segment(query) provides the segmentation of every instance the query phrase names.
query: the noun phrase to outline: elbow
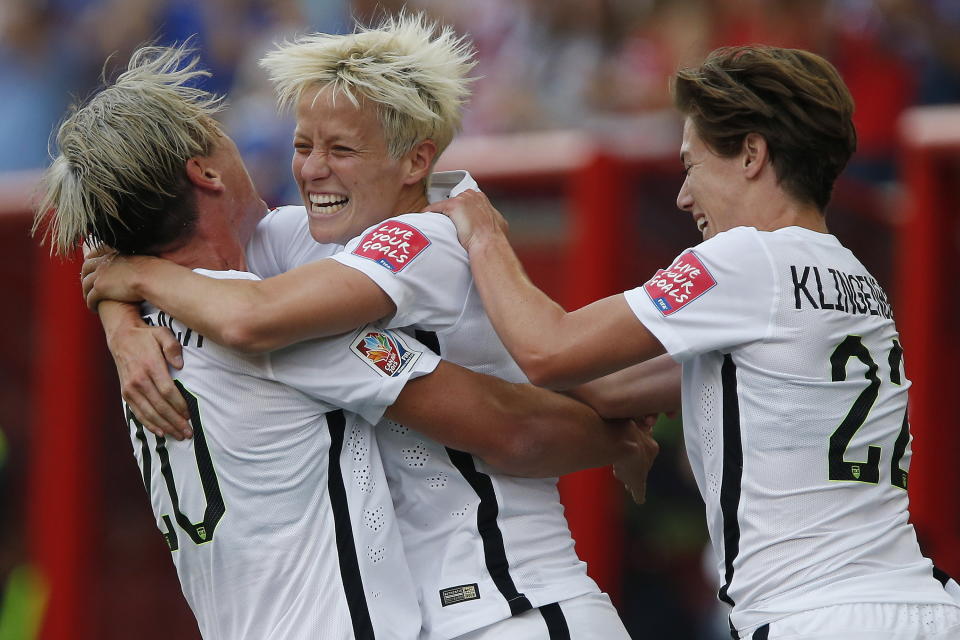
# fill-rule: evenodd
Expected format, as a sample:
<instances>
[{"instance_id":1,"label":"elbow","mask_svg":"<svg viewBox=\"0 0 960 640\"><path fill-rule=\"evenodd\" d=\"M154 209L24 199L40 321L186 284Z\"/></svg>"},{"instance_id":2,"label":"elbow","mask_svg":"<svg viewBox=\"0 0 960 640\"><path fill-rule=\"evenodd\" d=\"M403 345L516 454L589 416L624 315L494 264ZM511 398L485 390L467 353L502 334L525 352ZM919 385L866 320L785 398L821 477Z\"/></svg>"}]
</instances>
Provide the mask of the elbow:
<instances>
[{"instance_id":1,"label":"elbow","mask_svg":"<svg viewBox=\"0 0 960 640\"><path fill-rule=\"evenodd\" d=\"M528 429L518 428L506 437L499 438L496 443L480 456L486 463L509 475L524 477L549 477L556 475L549 469L543 467L546 445Z\"/></svg>"},{"instance_id":2,"label":"elbow","mask_svg":"<svg viewBox=\"0 0 960 640\"><path fill-rule=\"evenodd\" d=\"M565 382L561 365L561 355L542 349L535 349L516 354L516 362L533 385L540 387L555 389L562 388Z\"/></svg>"},{"instance_id":3,"label":"elbow","mask_svg":"<svg viewBox=\"0 0 960 640\"><path fill-rule=\"evenodd\" d=\"M236 351L247 354L258 354L268 352L278 347L274 345L267 334L253 323L248 321L239 320L231 322L229 326L222 331L220 342L225 346Z\"/></svg>"}]
</instances>

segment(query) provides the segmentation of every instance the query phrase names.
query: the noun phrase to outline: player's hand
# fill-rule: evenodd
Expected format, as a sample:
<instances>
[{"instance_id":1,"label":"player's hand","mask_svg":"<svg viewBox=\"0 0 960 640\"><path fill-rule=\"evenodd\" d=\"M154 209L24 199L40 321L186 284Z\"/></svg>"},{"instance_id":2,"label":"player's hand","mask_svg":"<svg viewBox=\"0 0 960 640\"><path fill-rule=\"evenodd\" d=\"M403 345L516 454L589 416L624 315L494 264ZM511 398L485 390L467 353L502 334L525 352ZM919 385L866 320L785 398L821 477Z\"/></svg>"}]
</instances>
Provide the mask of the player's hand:
<instances>
[{"instance_id":1,"label":"player's hand","mask_svg":"<svg viewBox=\"0 0 960 640\"><path fill-rule=\"evenodd\" d=\"M147 256L121 256L112 251L98 255L85 258L81 272L83 294L88 308L95 311L101 300L109 299L124 302L140 302L142 298L137 291L138 269L143 262L155 259Z\"/></svg>"},{"instance_id":2,"label":"player's hand","mask_svg":"<svg viewBox=\"0 0 960 640\"><path fill-rule=\"evenodd\" d=\"M659 451L659 445L653 437L651 427L641 424L635 430L635 441L638 446L636 451L614 463L613 468L614 474L625 486L630 493L635 503L640 504L645 503L648 474Z\"/></svg>"},{"instance_id":3,"label":"player's hand","mask_svg":"<svg viewBox=\"0 0 960 640\"><path fill-rule=\"evenodd\" d=\"M119 377L122 396L134 414L147 429L159 436L171 436L179 440L193 436L185 400L174 384L168 369L168 363L175 368L183 368L182 347L167 327L151 327L145 326L123 327L108 337L108 346L113 357Z\"/></svg>"},{"instance_id":4,"label":"player's hand","mask_svg":"<svg viewBox=\"0 0 960 640\"><path fill-rule=\"evenodd\" d=\"M442 201L430 204L425 211L441 213L451 218L457 228L458 238L462 245L469 251L471 246L477 239L497 235L506 235L508 224L501 214L493 206L483 193L472 190L467 190L455 197Z\"/></svg>"}]
</instances>

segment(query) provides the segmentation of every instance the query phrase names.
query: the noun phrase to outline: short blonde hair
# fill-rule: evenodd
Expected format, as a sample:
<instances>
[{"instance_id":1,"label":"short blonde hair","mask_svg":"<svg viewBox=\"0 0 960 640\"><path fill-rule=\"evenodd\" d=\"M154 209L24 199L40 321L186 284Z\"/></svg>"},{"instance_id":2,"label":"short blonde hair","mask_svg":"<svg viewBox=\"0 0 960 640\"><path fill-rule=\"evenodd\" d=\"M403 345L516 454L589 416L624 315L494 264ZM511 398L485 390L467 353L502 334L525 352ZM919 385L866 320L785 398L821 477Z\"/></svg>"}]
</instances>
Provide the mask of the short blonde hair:
<instances>
[{"instance_id":1,"label":"short blonde hair","mask_svg":"<svg viewBox=\"0 0 960 640\"><path fill-rule=\"evenodd\" d=\"M185 166L190 157L209 155L217 138L222 135L213 117L221 108L221 98L188 84L210 73L196 68L198 60L188 48L147 46L135 51L124 73L71 114L61 125L56 136L59 153L43 176L33 230L35 234L46 219L50 220L43 236L51 241L51 251L65 254L88 236L94 244L105 243L123 253L145 253L165 247L180 240L194 227L196 214Z\"/></svg>"},{"instance_id":2,"label":"short blonde hair","mask_svg":"<svg viewBox=\"0 0 960 640\"><path fill-rule=\"evenodd\" d=\"M430 139L437 145L438 157L460 129L462 107L469 94L467 73L475 66L473 47L465 37L458 37L448 26L441 27L419 14L404 13L387 19L379 28L363 29L348 35L310 34L279 45L260 61L275 86L280 108L292 108L307 90L329 86L359 107L359 98L375 103L391 156L398 158L423 140Z\"/></svg>"}]
</instances>

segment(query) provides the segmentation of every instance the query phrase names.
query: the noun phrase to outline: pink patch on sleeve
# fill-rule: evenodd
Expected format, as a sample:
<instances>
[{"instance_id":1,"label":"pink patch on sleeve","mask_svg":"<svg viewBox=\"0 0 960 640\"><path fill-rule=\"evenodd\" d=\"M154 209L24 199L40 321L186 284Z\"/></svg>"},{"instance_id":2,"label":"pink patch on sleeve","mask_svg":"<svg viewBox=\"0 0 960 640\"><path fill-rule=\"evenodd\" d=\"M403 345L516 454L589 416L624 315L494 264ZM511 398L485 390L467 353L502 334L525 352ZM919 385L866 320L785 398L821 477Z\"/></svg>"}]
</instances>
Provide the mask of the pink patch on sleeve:
<instances>
[{"instance_id":1,"label":"pink patch on sleeve","mask_svg":"<svg viewBox=\"0 0 960 640\"><path fill-rule=\"evenodd\" d=\"M388 220L364 236L352 254L372 260L394 273L399 272L432 243L421 231L410 225L396 220Z\"/></svg>"},{"instance_id":2,"label":"pink patch on sleeve","mask_svg":"<svg viewBox=\"0 0 960 640\"><path fill-rule=\"evenodd\" d=\"M658 310L665 316L674 314L714 287L717 283L698 257L690 250L679 256L666 270L659 270L643 287Z\"/></svg>"}]
</instances>

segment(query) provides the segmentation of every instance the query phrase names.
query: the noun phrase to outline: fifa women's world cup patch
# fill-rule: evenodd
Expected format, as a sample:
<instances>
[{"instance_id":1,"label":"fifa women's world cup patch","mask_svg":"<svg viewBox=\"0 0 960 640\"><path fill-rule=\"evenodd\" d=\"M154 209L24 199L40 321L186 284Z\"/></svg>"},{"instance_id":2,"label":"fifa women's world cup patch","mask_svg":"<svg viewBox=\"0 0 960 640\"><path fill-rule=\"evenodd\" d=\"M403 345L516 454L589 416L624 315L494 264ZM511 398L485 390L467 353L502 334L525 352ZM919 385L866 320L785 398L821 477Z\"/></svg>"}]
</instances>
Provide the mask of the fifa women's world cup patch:
<instances>
[{"instance_id":1,"label":"fifa women's world cup patch","mask_svg":"<svg viewBox=\"0 0 960 640\"><path fill-rule=\"evenodd\" d=\"M372 260L391 271L395 273L400 271L421 253L431 242L420 230L403 222L392 220L388 220L364 236L352 254Z\"/></svg>"},{"instance_id":2,"label":"fifa women's world cup patch","mask_svg":"<svg viewBox=\"0 0 960 640\"><path fill-rule=\"evenodd\" d=\"M403 341L397 333L371 326L367 326L360 331L351 343L351 351L378 373L386 377L392 377L397 376L419 359L421 352L411 350Z\"/></svg>"},{"instance_id":3,"label":"fifa women's world cup patch","mask_svg":"<svg viewBox=\"0 0 960 640\"><path fill-rule=\"evenodd\" d=\"M667 269L658 271L644 286L645 291L662 315L669 316L679 311L714 287L717 282L693 251L687 251L679 256Z\"/></svg>"}]
</instances>

